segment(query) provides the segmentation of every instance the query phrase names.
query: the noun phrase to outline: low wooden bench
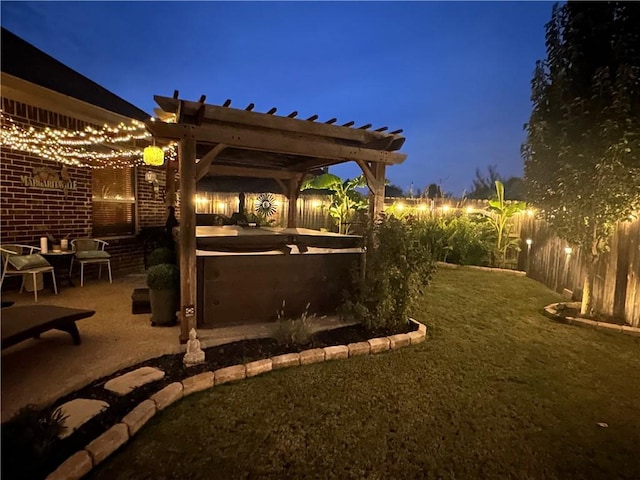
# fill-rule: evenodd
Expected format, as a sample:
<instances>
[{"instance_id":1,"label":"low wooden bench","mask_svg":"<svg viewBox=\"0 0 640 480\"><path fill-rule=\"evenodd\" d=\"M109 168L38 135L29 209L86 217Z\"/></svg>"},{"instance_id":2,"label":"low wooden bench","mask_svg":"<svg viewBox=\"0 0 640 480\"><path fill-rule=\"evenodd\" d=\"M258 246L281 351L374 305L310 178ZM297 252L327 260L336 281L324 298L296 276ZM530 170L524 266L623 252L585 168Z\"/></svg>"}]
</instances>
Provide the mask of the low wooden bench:
<instances>
[{"instance_id":1,"label":"low wooden bench","mask_svg":"<svg viewBox=\"0 0 640 480\"><path fill-rule=\"evenodd\" d=\"M70 334L75 345L82 343L75 321L93 316L96 311L48 305L31 305L29 306L14 306L1 309L0 314L1 348L5 349L29 338L38 338L40 334L52 329L64 331Z\"/></svg>"}]
</instances>

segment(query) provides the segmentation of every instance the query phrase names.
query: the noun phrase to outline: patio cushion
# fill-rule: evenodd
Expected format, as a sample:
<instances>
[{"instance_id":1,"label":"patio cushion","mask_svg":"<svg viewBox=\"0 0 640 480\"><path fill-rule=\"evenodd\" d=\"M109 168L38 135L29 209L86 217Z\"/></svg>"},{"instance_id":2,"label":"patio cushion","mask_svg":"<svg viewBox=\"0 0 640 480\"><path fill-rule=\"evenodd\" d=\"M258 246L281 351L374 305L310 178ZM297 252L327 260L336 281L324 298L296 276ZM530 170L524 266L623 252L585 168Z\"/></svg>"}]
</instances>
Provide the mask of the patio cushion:
<instances>
[{"instance_id":1,"label":"patio cushion","mask_svg":"<svg viewBox=\"0 0 640 480\"><path fill-rule=\"evenodd\" d=\"M90 250L88 251L80 251L76 252L76 258L80 260L99 259L108 259L112 257L108 252L100 250Z\"/></svg>"},{"instance_id":2,"label":"patio cushion","mask_svg":"<svg viewBox=\"0 0 640 480\"><path fill-rule=\"evenodd\" d=\"M31 254L29 255L13 255L9 256L8 261L16 270L20 271L33 268L44 267L50 266L47 260L39 254Z\"/></svg>"}]
</instances>

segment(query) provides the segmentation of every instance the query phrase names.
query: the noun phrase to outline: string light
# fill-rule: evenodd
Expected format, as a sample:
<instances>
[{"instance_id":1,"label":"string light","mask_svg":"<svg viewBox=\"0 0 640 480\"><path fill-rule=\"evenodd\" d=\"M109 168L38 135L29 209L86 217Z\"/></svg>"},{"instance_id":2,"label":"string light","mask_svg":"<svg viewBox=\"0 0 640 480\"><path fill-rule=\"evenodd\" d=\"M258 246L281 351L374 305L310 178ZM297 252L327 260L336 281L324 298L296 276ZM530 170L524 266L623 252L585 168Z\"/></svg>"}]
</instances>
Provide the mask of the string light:
<instances>
[{"instance_id":1,"label":"string light","mask_svg":"<svg viewBox=\"0 0 640 480\"><path fill-rule=\"evenodd\" d=\"M72 166L95 168L136 166L143 165L143 147L124 147L123 144L138 141L149 141L152 137L142 122L133 119L129 125L122 123L114 127L106 124L100 129L88 125L83 131L74 131L47 127L40 129L31 126L25 127L20 126L10 117L0 111L0 118L2 122L0 139L4 147L36 155L43 158ZM175 143L162 147L166 158L174 161L177 157L177 151ZM113 148L108 151L99 151L94 147Z\"/></svg>"}]
</instances>

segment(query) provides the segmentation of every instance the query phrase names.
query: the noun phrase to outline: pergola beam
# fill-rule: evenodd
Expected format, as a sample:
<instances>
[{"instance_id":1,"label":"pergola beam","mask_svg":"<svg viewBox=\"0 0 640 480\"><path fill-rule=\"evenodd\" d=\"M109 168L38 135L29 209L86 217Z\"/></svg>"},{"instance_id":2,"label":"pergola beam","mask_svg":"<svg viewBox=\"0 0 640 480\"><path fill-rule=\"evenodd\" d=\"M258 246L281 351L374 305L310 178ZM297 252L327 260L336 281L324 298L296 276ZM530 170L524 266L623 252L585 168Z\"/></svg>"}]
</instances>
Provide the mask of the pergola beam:
<instances>
[{"instance_id":1,"label":"pergola beam","mask_svg":"<svg viewBox=\"0 0 640 480\"><path fill-rule=\"evenodd\" d=\"M283 154L306 156L347 161L357 161L376 162L388 164L400 164L405 160L407 155L395 152L375 150L332 143L328 140L322 141L301 140L288 135L264 132L243 127L233 127L225 125L216 125L214 129L204 125L199 126L191 126L193 133L199 142L215 144L222 143L230 147L250 150L265 151ZM157 138L180 139L185 135L185 125L148 121L147 125L149 129ZM315 126L325 125L308 122L303 123Z\"/></svg>"},{"instance_id":2,"label":"pergola beam","mask_svg":"<svg viewBox=\"0 0 640 480\"><path fill-rule=\"evenodd\" d=\"M271 178L283 180L286 180L300 176L301 172L295 172L283 170L278 170L249 167L234 166L228 165L213 164L209 168L208 174L219 176L234 176L260 178Z\"/></svg>"},{"instance_id":3,"label":"pergola beam","mask_svg":"<svg viewBox=\"0 0 640 480\"><path fill-rule=\"evenodd\" d=\"M201 158L196 167L196 181L200 180L200 179L206 175L208 171L210 166L215 158L226 148L226 144L218 144L209 151L206 155Z\"/></svg>"},{"instance_id":4,"label":"pergola beam","mask_svg":"<svg viewBox=\"0 0 640 480\"><path fill-rule=\"evenodd\" d=\"M392 136L386 133L369 131L365 128L372 125L365 125L359 129L348 128L354 122L349 122L343 126L332 125L328 123L304 122L294 118L297 112L293 112L287 117L229 108L225 103L224 107L213 105L206 105L203 120L219 123L231 123L246 126L251 126L282 131L337 138L363 143L367 143ZM180 106L180 102L183 102L181 113L183 117L196 116L201 104L193 102L158 96L153 97L164 111L175 113Z\"/></svg>"}]
</instances>

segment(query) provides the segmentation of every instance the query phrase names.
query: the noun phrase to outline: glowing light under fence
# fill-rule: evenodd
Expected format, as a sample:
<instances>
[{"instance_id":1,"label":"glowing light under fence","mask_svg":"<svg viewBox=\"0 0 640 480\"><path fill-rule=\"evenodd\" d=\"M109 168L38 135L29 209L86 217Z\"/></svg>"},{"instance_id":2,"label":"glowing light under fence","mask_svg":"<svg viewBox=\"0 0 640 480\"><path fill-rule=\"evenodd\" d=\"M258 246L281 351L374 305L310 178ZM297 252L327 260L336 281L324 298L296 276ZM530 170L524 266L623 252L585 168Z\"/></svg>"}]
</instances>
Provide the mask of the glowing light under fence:
<instances>
[{"instance_id":1,"label":"glowing light under fence","mask_svg":"<svg viewBox=\"0 0 640 480\"><path fill-rule=\"evenodd\" d=\"M444 205L441 207L443 212L449 212L451 208L449 205Z\"/></svg>"},{"instance_id":2,"label":"glowing light under fence","mask_svg":"<svg viewBox=\"0 0 640 480\"><path fill-rule=\"evenodd\" d=\"M528 246L530 247L531 246L533 242L531 238L527 238L525 241L527 245Z\"/></svg>"},{"instance_id":3,"label":"glowing light under fence","mask_svg":"<svg viewBox=\"0 0 640 480\"><path fill-rule=\"evenodd\" d=\"M426 204L420 204L418 208L419 210L423 212L427 210L427 208L428 208Z\"/></svg>"},{"instance_id":4,"label":"glowing light under fence","mask_svg":"<svg viewBox=\"0 0 640 480\"><path fill-rule=\"evenodd\" d=\"M217 208L220 210L225 210L226 208L226 203L224 202L217 202Z\"/></svg>"},{"instance_id":5,"label":"glowing light under fence","mask_svg":"<svg viewBox=\"0 0 640 480\"><path fill-rule=\"evenodd\" d=\"M473 207L468 206L465 210L467 214L473 213L474 210Z\"/></svg>"},{"instance_id":6,"label":"glowing light under fence","mask_svg":"<svg viewBox=\"0 0 640 480\"><path fill-rule=\"evenodd\" d=\"M311 206L314 208L318 208L322 206L322 203L318 200L314 200L311 202Z\"/></svg>"},{"instance_id":7,"label":"glowing light under fence","mask_svg":"<svg viewBox=\"0 0 640 480\"><path fill-rule=\"evenodd\" d=\"M403 203L400 203L396 204L396 208L399 212L400 211L404 210L405 207Z\"/></svg>"},{"instance_id":8,"label":"glowing light under fence","mask_svg":"<svg viewBox=\"0 0 640 480\"><path fill-rule=\"evenodd\" d=\"M573 251L572 248L567 246L567 247L564 248L564 250L565 254L570 255L571 255Z\"/></svg>"}]
</instances>

